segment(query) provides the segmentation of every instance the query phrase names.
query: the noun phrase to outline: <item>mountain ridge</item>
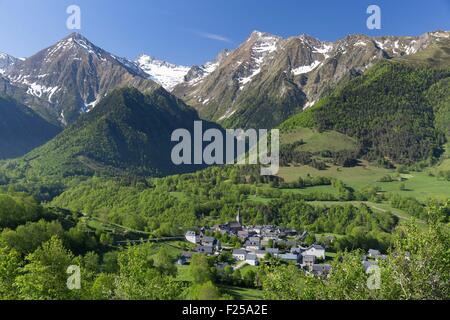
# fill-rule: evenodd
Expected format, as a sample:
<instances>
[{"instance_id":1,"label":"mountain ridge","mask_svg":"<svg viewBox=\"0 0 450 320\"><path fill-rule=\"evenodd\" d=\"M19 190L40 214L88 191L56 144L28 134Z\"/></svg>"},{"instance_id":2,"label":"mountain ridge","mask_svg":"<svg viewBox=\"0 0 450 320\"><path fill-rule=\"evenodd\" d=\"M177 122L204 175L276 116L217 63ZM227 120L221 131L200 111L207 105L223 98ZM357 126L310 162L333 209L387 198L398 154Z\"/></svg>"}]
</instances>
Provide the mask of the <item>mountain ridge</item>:
<instances>
[{"instance_id":1,"label":"mountain ridge","mask_svg":"<svg viewBox=\"0 0 450 320\"><path fill-rule=\"evenodd\" d=\"M79 33L72 33L58 42L54 45L42 50L30 57L17 63L6 71L3 76L13 85L21 89L23 102L53 123L58 123L64 126L73 122L82 114L90 110L106 95L115 88L125 86L132 86L142 90L154 88L160 85L148 79L148 75L134 63L114 55L96 46Z\"/></svg>"},{"instance_id":2,"label":"mountain ridge","mask_svg":"<svg viewBox=\"0 0 450 320\"><path fill-rule=\"evenodd\" d=\"M131 174L141 176L161 176L192 171L204 167L203 165L193 166L176 166L171 159L171 151L176 142L171 142L171 135L174 129L184 128L193 133L194 121L200 120L196 111L169 93L161 87L149 90L144 93L133 87L114 89L110 94L100 101L98 105L90 112L82 115L76 122L69 126L57 136L44 145L32 151L20 159L10 161L10 166L18 168L25 168L29 175L66 177L75 176L91 176L95 174L108 175L122 175ZM213 123L204 122L205 127L221 128Z\"/></svg>"},{"instance_id":3,"label":"mountain ridge","mask_svg":"<svg viewBox=\"0 0 450 320\"><path fill-rule=\"evenodd\" d=\"M12 158L20 156L43 144L56 135L60 130L57 126L51 125L30 109L11 98L0 96L0 159Z\"/></svg>"},{"instance_id":4,"label":"mountain ridge","mask_svg":"<svg viewBox=\"0 0 450 320\"><path fill-rule=\"evenodd\" d=\"M319 132L336 131L357 139L361 145L360 155L372 161L378 161L383 165L411 164L415 163L432 164L440 158L445 144L450 138L450 92L448 85L450 78L450 39L438 44L434 44L417 53L379 62L362 75L339 85L328 95L320 100L312 107L291 117L279 126L283 134L290 134L302 128L311 128Z\"/></svg>"},{"instance_id":5,"label":"mountain ridge","mask_svg":"<svg viewBox=\"0 0 450 320\"><path fill-rule=\"evenodd\" d=\"M209 75L194 83L184 82L174 88L173 93L197 109L204 118L221 123L227 127L233 126L254 127L273 127L297 112L309 107L332 90L341 81L361 74L379 61L416 53L450 36L449 31L437 31L414 37L397 37L393 36L377 37L369 37L365 35L350 35L334 42L322 41L307 35L284 38L255 30L244 43L229 53ZM266 115L270 110L275 116Z\"/></svg>"}]
</instances>

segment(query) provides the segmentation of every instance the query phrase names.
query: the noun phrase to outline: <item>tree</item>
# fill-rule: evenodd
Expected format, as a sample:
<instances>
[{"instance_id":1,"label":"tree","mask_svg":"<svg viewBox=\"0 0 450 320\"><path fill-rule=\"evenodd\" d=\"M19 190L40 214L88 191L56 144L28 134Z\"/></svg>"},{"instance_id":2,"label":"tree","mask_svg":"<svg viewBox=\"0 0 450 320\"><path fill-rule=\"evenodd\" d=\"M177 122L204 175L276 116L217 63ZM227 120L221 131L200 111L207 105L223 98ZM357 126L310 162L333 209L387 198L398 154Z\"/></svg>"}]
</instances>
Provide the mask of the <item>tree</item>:
<instances>
[{"instance_id":1,"label":"tree","mask_svg":"<svg viewBox=\"0 0 450 320\"><path fill-rule=\"evenodd\" d=\"M442 299L447 300L450 296L450 233L448 227L436 221L430 221L427 231L421 231L416 224L411 223L404 227L399 229L396 236L393 248L383 266L382 293L384 299ZM432 214L439 208L431 208L428 213Z\"/></svg>"},{"instance_id":2,"label":"tree","mask_svg":"<svg viewBox=\"0 0 450 320\"><path fill-rule=\"evenodd\" d=\"M0 194L0 228L14 228L19 225L26 222L30 221L34 221L38 219L42 214L43 210L41 206L31 197L23 194Z\"/></svg>"},{"instance_id":3,"label":"tree","mask_svg":"<svg viewBox=\"0 0 450 320\"><path fill-rule=\"evenodd\" d=\"M98 274L93 283L90 291L90 295L91 299L100 300L110 300L115 298L115 275L103 273Z\"/></svg>"},{"instance_id":4,"label":"tree","mask_svg":"<svg viewBox=\"0 0 450 320\"><path fill-rule=\"evenodd\" d=\"M254 270L250 269L245 272L243 276L243 280L246 286L249 287L254 287L255 285L256 273Z\"/></svg>"},{"instance_id":5,"label":"tree","mask_svg":"<svg viewBox=\"0 0 450 320\"><path fill-rule=\"evenodd\" d=\"M157 253L153 258L154 265L161 274L170 275L175 277L177 273L177 269L172 258L165 247L161 247Z\"/></svg>"},{"instance_id":6,"label":"tree","mask_svg":"<svg viewBox=\"0 0 450 320\"><path fill-rule=\"evenodd\" d=\"M234 259L230 251L223 251L217 258L218 262L223 262L230 263L234 262Z\"/></svg>"},{"instance_id":7,"label":"tree","mask_svg":"<svg viewBox=\"0 0 450 320\"><path fill-rule=\"evenodd\" d=\"M142 244L144 245L131 246L124 251L119 253L118 257L119 271L116 283L117 286L116 293L117 298L128 300L166 300L175 299L179 297L181 290L180 285L173 277L162 274L155 268L153 260L150 258L151 254L152 244Z\"/></svg>"},{"instance_id":8,"label":"tree","mask_svg":"<svg viewBox=\"0 0 450 320\"><path fill-rule=\"evenodd\" d=\"M332 264L332 267L330 275L325 281L325 286L317 286L316 295L317 299L334 300L360 300L370 298L371 293L367 285L368 274L366 274L361 261L362 254L363 253L357 250L349 253L344 253L339 257L336 258Z\"/></svg>"},{"instance_id":9,"label":"tree","mask_svg":"<svg viewBox=\"0 0 450 320\"><path fill-rule=\"evenodd\" d=\"M102 271L108 273L116 273L119 271L118 260L118 255L117 251L108 251L110 252L106 252L103 256L101 268Z\"/></svg>"},{"instance_id":10,"label":"tree","mask_svg":"<svg viewBox=\"0 0 450 320\"><path fill-rule=\"evenodd\" d=\"M25 255L34 251L45 242L49 240L53 236L63 237L64 231L61 225L58 221L54 221L48 222L44 220L41 220L37 222L29 222L24 225L20 225L14 230L7 229L2 232L1 236L10 247L16 249L20 253Z\"/></svg>"},{"instance_id":11,"label":"tree","mask_svg":"<svg viewBox=\"0 0 450 320\"><path fill-rule=\"evenodd\" d=\"M105 233L101 233L100 238L100 242L102 245L109 246L113 244L113 238L109 233L103 232Z\"/></svg>"},{"instance_id":12,"label":"tree","mask_svg":"<svg viewBox=\"0 0 450 320\"><path fill-rule=\"evenodd\" d=\"M14 287L15 278L19 275L19 271L22 264L22 261L19 253L13 249L11 249L0 243L0 300L11 300L17 298L17 292L15 286Z\"/></svg>"},{"instance_id":13,"label":"tree","mask_svg":"<svg viewBox=\"0 0 450 320\"><path fill-rule=\"evenodd\" d=\"M194 254L192 257L189 269L194 282L194 283L199 284L205 283L211 280L212 280L212 275L209 262L207 256L206 256L202 254Z\"/></svg>"},{"instance_id":14,"label":"tree","mask_svg":"<svg viewBox=\"0 0 450 320\"><path fill-rule=\"evenodd\" d=\"M221 299L221 295L219 290L211 281L207 281L207 282L195 284L189 290L189 292L188 299L197 300L217 300Z\"/></svg>"},{"instance_id":15,"label":"tree","mask_svg":"<svg viewBox=\"0 0 450 320\"><path fill-rule=\"evenodd\" d=\"M20 275L16 279L16 283L19 293L20 299L45 300L55 300L74 299L78 297L80 292L76 290L70 291L67 286L67 278L68 280L67 268L71 265L79 265L72 254L64 248L62 241L56 237L52 237L49 241L45 243L33 253L29 254L26 258L27 263L22 270Z\"/></svg>"},{"instance_id":16,"label":"tree","mask_svg":"<svg viewBox=\"0 0 450 320\"><path fill-rule=\"evenodd\" d=\"M271 267L265 270L262 279L263 295L265 300L297 300L301 298L301 291L304 281L303 271L299 270L296 266L288 265L290 266L283 266Z\"/></svg>"}]
</instances>

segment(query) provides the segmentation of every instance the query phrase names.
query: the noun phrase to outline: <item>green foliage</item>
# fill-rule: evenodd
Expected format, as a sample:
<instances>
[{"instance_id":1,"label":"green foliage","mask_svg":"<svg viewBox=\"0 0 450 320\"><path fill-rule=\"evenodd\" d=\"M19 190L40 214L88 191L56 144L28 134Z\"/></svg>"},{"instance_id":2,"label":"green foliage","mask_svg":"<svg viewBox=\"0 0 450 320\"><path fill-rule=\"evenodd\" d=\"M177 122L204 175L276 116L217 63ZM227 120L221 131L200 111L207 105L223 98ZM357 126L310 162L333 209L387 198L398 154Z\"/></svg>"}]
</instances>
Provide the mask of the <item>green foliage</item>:
<instances>
[{"instance_id":1,"label":"green foliage","mask_svg":"<svg viewBox=\"0 0 450 320\"><path fill-rule=\"evenodd\" d=\"M50 240L54 236L58 236L60 239L63 238L64 232L63 228L58 221L54 221L48 222L44 220L41 220L37 222L29 222L24 225L21 225L15 230L6 229L1 233L1 237L7 245L22 254L29 254L36 250L41 244Z\"/></svg>"},{"instance_id":2,"label":"green foliage","mask_svg":"<svg viewBox=\"0 0 450 320\"><path fill-rule=\"evenodd\" d=\"M115 275L111 274L104 273L100 273L95 279L90 290L91 298L94 300L113 300L115 297L114 293L115 289Z\"/></svg>"},{"instance_id":3,"label":"green foliage","mask_svg":"<svg viewBox=\"0 0 450 320\"><path fill-rule=\"evenodd\" d=\"M182 128L192 130L194 121L199 119L196 112L177 99L165 92L150 92L143 94L136 89L130 88L121 88L113 91L91 112L82 116L76 123L66 128L62 133L45 145L32 151L24 157L13 161L5 162L4 166L9 168L7 174L15 180L26 177L30 178L51 177L63 178L77 176L93 176L94 174L119 176L128 174L154 176L171 174L194 170L191 166L175 166L171 160L171 151L173 144L171 140L171 134L175 129ZM204 121L204 127L218 126Z\"/></svg>"},{"instance_id":4,"label":"green foliage","mask_svg":"<svg viewBox=\"0 0 450 320\"><path fill-rule=\"evenodd\" d=\"M305 201L322 200L346 201L356 199L364 200L377 198L377 190L364 190L357 192L340 181L324 177L304 177L293 183L284 183L276 179L262 178L257 169L242 167L229 167L225 168L211 168L191 174L151 180L151 187L139 186L127 186L115 180L96 178L84 182L64 193L53 201L53 205L83 212L87 212L102 219L123 225L134 230L148 231L155 237L181 235L186 231L201 225L211 225L233 220L240 206L244 223L249 224L273 224L301 230L307 230L315 232L330 232L349 236L337 248L352 248L357 247L366 248L371 245L383 249L389 244L389 234L398 221L389 213L375 213L367 207L337 205L331 208L326 208L310 205ZM318 186L328 186L333 185L334 194L323 194L318 192L305 195L286 191ZM238 239L223 238L219 235L215 235L223 242L235 247L240 245ZM270 198L263 203L246 200L251 196ZM355 227L364 227L363 237L351 233ZM279 189L274 189L275 182Z\"/></svg>"},{"instance_id":5,"label":"green foliage","mask_svg":"<svg viewBox=\"0 0 450 320\"><path fill-rule=\"evenodd\" d=\"M409 197L404 197L395 194L391 195L389 199L392 206L392 207L396 208L401 209L416 217L420 219L426 219L426 212L425 208L420 202L413 198Z\"/></svg>"},{"instance_id":6,"label":"green foliage","mask_svg":"<svg viewBox=\"0 0 450 320\"><path fill-rule=\"evenodd\" d=\"M158 252L157 254L153 256L153 264L158 271L162 274L174 276L174 278L177 274L177 269L174 263L174 259L170 255L165 247L162 247Z\"/></svg>"},{"instance_id":7,"label":"green foliage","mask_svg":"<svg viewBox=\"0 0 450 320\"><path fill-rule=\"evenodd\" d=\"M174 277L166 275L156 268L152 259L150 257L151 245L132 246L118 255L118 262L120 270L116 280L116 295L118 299L133 300L164 300L175 299L180 296L180 283L176 282Z\"/></svg>"},{"instance_id":8,"label":"green foliage","mask_svg":"<svg viewBox=\"0 0 450 320\"><path fill-rule=\"evenodd\" d=\"M194 254L192 257L191 262L189 267L190 273L194 281L194 283L200 284L204 284L211 280L212 279L212 275L210 262L207 257L207 256L200 254Z\"/></svg>"},{"instance_id":9,"label":"green foliage","mask_svg":"<svg viewBox=\"0 0 450 320\"><path fill-rule=\"evenodd\" d=\"M0 193L0 228L13 228L19 225L28 221L34 221L38 219L42 216L43 211L41 206L31 197L23 194L4 194Z\"/></svg>"},{"instance_id":10,"label":"green foliage","mask_svg":"<svg viewBox=\"0 0 450 320\"><path fill-rule=\"evenodd\" d=\"M68 276L66 272L68 267L76 264L75 257L63 246L62 241L55 237L53 237L34 252L30 254L26 257L26 263L20 274L15 280L18 290L18 295L20 299L33 300L56 300L73 299L77 297L77 292L69 290L66 285Z\"/></svg>"},{"instance_id":11,"label":"green foliage","mask_svg":"<svg viewBox=\"0 0 450 320\"><path fill-rule=\"evenodd\" d=\"M304 287L305 279L302 272L296 267L292 265L281 266L267 272L262 281L263 293L264 299L273 300L300 300L302 293L302 288Z\"/></svg>"},{"instance_id":12,"label":"green foliage","mask_svg":"<svg viewBox=\"0 0 450 320\"><path fill-rule=\"evenodd\" d=\"M316 128L317 124L314 113L316 108L319 108L326 103L327 99L326 98L318 102L315 106L295 115L288 119L279 126L279 129L283 132L288 132L294 130L298 128Z\"/></svg>"},{"instance_id":13,"label":"green foliage","mask_svg":"<svg viewBox=\"0 0 450 320\"><path fill-rule=\"evenodd\" d=\"M210 281L209 281L202 283L198 283L194 285L189 289L188 298L188 299L193 300L220 300L222 297L220 291L217 286L216 286Z\"/></svg>"},{"instance_id":14,"label":"green foliage","mask_svg":"<svg viewBox=\"0 0 450 320\"><path fill-rule=\"evenodd\" d=\"M433 106L434 110L436 127L441 131L447 135L447 137L450 137L450 78L446 78L438 82L429 88L426 93L425 97L428 103Z\"/></svg>"},{"instance_id":15,"label":"green foliage","mask_svg":"<svg viewBox=\"0 0 450 320\"><path fill-rule=\"evenodd\" d=\"M299 127L313 127L319 130L335 130L358 139L362 146L362 151L369 159L374 160L387 158L394 162L410 164L420 160L426 160L438 157L442 151L441 146L445 141L442 134L443 129L448 130L448 123L449 111L445 102L448 97L448 78L450 74L449 69L435 69L391 61L386 61L379 64L361 76L337 88L333 94L322 100L314 107L287 120L281 127L284 131L294 130Z\"/></svg>"},{"instance_id":16,"label":"green foliage","mask_svg":"<svg viewBox=\"0 0 450 320\"><path fill-rule=\"evenodd\" d=\"M262 281L264 298L269 299L329 300L364 300L368 299L385 300L448 300L450 293L449 281L450 273L449 255L450 235L448 227L438 223L431 222L429 229L421 231L414 223L398 229L395 234L395 240L386 259L377 261L380 278L379 287L369 287L368 283L372 283L372 278L376 273L366 273L361 262L362 252L355 251L337 256L333 262L331 272L328 277L322 278L306 276L303 272L292 266L276 266L266 271ZM440 208L431 208L432 213Z\"/></svg>"},{"instance_id":17,"label":"green foliage","mask_svg":"<svg viewBox=\"0 0 450 320\"><path fill-rule=\"evenodd\" d=\"M0 300L12 300L18 298L15 286L15 279L20 275L19 271L22 266L23 262L19 253L13 249L6 246L0 242Z\"/></svg>"},{"instance_id":18,"label":"green foliage","mask_svg":"<svg viewBox=\"0 0 450 320\"><path fill-rule=\"evenodd\" d=\"M383 298L387 299L424 300L434 300L439 299L448 300L450 296L450 252L448 249L450 246L450 233L448 228L437 223L431 222L429 228L424 232L420 232L415 224L410 224L398 231L393 248L386 263L383 265L384 269L382 282L384 287L382 291Z\"/></svg>"}]
</instances>

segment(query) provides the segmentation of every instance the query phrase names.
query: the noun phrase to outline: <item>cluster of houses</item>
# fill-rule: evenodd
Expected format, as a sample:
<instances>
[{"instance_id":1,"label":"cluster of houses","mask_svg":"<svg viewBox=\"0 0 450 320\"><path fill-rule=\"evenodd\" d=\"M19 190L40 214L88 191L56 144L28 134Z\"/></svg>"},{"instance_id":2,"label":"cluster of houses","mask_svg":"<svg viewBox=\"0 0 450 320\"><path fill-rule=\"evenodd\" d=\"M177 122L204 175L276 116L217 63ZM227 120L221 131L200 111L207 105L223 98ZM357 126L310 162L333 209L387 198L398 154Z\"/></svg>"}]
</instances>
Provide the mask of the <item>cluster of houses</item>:
<instances>
[{"instance_id":1,"label":"cluster of houses","mask_svg":"<svg viewBox=\"0 0 450 320\"><path fill-rule=\"evenodd\" d=\"M332 267L322 263L325 259L325 248L316 244L306 247L300 245L307 235L306 231L300 234L295 230L286 229L274 226L246 226L242 225L239 212L235 221L224 224L214 226L210 231L233 236L237 236L243 244L242 248L232 250L232 255L238 265L244 262L249 265L258 266L260 261L270 257L274 257L285 261L294 263L305 270L305 272L320 276L327 275ZM203 227L199 233L193 231L189 231L184 235L187 241L196 245L195 253L201 253L209 255L218 255L223 251L232 248L223 248L219 240L214 237L204 235L206 231ZM190 258L192 253L187 252L182 255L180 263L186 263Z\"/></svg>"},{"instance_id":2,"label":"cluster of houses","mask_svg":"<svg viewBox=\"0 0 450 320\"><path fill-rule=\"evenodd\" d=\"M367 272L372 266L377 265L379 260L384 260L388 257L387 256L383 254L378 250L373 249L369 249L367 253L367 255L362 256L362 262L364 270L365 271Z\"/></svg>"}]
</instances>

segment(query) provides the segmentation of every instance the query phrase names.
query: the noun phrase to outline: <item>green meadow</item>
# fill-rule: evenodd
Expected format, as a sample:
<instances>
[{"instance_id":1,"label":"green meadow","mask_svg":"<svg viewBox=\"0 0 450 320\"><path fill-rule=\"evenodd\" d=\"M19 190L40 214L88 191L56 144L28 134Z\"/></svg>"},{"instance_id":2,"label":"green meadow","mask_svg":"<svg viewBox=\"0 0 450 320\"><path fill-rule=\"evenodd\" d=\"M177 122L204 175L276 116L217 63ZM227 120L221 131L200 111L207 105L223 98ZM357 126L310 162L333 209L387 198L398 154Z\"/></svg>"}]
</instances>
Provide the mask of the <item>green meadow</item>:
<instances>
[{"instance_id":1,"label":"green meadow","mask_svg":"<svg viewBox=\"0 0 450 320\"><path fill-rule=\"evenodd\" d=\"M332 177L341 180L346 184L357 190L369 186L376 186L380 188L381 192L395 193L407 197L413 197L420 201L424 201L430 198L440 199L442 200L450 198L450 181L443 180L431 175L427 172L411 172L407 174L399 174L404 181L380 182L380 179L388 175L393 176L397 173L395 171L377 167L364 162L363 165L351 168L347 168L332 166L325 170L318 170L309 166L289 167L281 167L279 174L285 181L290 182L296 181L299 177L314 176L321 176Z\"/></svg>"}]
</instances>

